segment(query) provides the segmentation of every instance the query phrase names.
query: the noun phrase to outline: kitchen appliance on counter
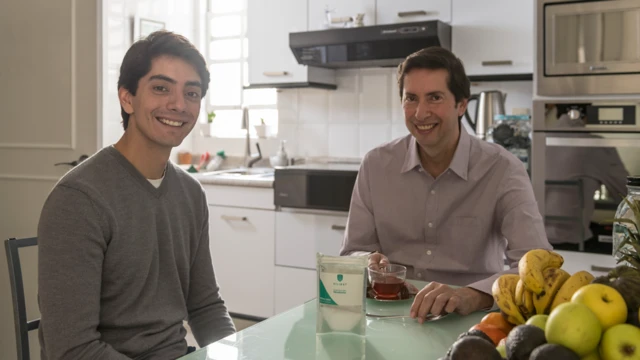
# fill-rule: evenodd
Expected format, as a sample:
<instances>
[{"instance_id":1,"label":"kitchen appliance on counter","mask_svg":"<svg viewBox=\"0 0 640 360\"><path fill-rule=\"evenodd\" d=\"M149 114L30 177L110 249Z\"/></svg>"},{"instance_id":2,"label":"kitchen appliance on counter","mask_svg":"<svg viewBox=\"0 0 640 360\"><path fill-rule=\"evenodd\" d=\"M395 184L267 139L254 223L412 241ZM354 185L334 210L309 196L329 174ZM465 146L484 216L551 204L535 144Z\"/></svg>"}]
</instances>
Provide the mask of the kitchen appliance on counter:
<instances>
[{"instance_id":1,"label":"kitchen appliance on counter","mask_svg":"<svg viewBox=\"0 0 640 360\"><path fill-rule=\"evenodd\" d=\"M548 240L557 248L611 254L611 226L604 220L613 219L617 205L626 192L626 177L630 174L640 174L640 98L614 100L602 98L576 99L536 99L533 103L532 128L533 126L531 169L533 191L544 219Z\"/></svg>"},{"instance_id":2,"label":"kitchen appliance on counter","mask_svg":"<svg viewBox=\"0 0 640 360\"><path fill-rule=\"evenodd\" d=\"M485 139L487 131L491 126L496 115L505 115L505 103L507 94L497 90L493 90L489 91L483 91L478 94L472 94L468 102L477 101L477 105L475 109L475 115L472 121L468 111L465 111L465 119L475 132L477 137L481 139Z\"/></svg>"},{"instance_id":3,"label":"kitchen appliance on counter","mask_svg":"<svg viewBox=\"0 0 640 360\"><path fill-rule=\"evenodd\" d=\"M536 94L544 96L602 94L640 94L640 2L635 0L542 0L536 2L535 18L537 50L535 74L536 86Z\"/></svg>"},{"instance_id":4,"label":"kitchen appliance on counter","mask_svg":"<svg viewBox=\"0 0 640 360\"><path fill-rule=\"evenodd\" d=\"M289 40L290 47L299 64L333 69L367 67L396 66L412 53L430 46L440 46L447 49L451 49L451 28L449 24L436 20L418 22L389 24L370 26L289 33Z\"/></svg>"},{"instance_id":5,"label":"kitchen appliance on counter","mask_svg":"<svg viewBox=\"0 0 640 360\"><path fill-rule=\"evenodd\" d=\"M274 206L281 208L290 208L337 211L348 212L352 194L359 168L358 164L304 164L275 169L274 180Z\"/></svg>"}]
</instances>

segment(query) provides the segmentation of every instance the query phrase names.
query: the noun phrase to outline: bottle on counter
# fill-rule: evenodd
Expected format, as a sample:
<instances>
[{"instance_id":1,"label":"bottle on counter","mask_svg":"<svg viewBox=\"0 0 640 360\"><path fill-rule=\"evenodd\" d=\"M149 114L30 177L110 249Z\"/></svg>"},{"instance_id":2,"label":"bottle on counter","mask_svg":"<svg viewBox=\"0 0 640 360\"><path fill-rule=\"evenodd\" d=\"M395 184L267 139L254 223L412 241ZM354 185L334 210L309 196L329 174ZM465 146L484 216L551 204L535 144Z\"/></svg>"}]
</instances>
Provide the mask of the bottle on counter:
<instances>
[{"instance_id":1,"label":"bottle on counter","mask_svg":"<svg viewBox=\"0 0 640 360\"><path fill-rule=\"evenodd\" d=\"M216 155L213 160L212 160L208 163L206 167L206 171L215 171L219 169L226 158L226 156L224 150L223 150L216 152Z\"/></svg>"},{"instance_id":2,"label":"bottle on counter","mask_svg":"<svg viewBox=\"0 0 640 360\"><path fill-rule=\"evenodd\" d=\"M635 222L635 224L640 225L640 218L637 218L633 208L629 207L629 203L633 204L640 211L640 175L635 176L627 176L627 188L628 192L626 197L621 202L618 207L615 215L615 219L628 219ZM613 240L613 255L617 262L623 255L618 250L626 237L627 232L637 233L637 229L632 224L624 222L614 222L612 236ZM627 244L619 250L626 251L635 252L634 249L631 245Z\"/></svg>"}]
</instances>

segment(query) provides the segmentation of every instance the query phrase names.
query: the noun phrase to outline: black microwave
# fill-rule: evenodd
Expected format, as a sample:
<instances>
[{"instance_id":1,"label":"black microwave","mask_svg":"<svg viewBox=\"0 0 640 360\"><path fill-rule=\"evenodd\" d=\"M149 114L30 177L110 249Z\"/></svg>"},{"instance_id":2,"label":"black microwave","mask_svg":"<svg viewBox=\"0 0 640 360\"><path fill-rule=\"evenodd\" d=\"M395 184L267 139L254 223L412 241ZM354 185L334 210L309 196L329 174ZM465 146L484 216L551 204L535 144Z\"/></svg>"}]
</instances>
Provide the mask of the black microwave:
<instances>
[{"instance_id":1,"label":"black microwave","mask_svg":"<svg viewBox=\"0 0 640 360\"><path fill-rule=\"evenodd\" d=\"M339 211L349 211L350 202L358 172L359 165L351 164L306 164L275 169L274 180L274 205L279 207Z\"/></svg>"}]
</instances>

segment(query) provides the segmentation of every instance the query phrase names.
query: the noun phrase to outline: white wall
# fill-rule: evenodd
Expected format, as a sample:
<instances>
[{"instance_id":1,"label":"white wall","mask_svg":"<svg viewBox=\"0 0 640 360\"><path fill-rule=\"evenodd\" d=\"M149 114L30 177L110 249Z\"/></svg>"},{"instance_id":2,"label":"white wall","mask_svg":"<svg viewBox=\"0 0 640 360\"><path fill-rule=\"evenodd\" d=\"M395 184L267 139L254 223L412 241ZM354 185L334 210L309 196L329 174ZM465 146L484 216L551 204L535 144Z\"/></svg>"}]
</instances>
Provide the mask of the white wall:
<instances>
[{"instance_id":1,"label":"white wall","mask_svg":"<svg viewBox=\"0 0 640 360\"><path fill-rule=\"evenodd\" d=\"M194 0L105 0L105 45L106 43L103 74L105 81L105 89L103 97L103 145L107 146L116 142L124 132L121 122L120 107L117 95L117 84L121 62L126 52L132 43L133 31L133 22L135 17L164 22L167 30L173 31L186 37L198 46L199 42L201 24L196 16L199 12L202 1ZM184 140L182 145L174 150L173 154L183 149L192 150L193 133Z\"/></svg>"},{"instance_id":2,"label":"white wall","mask_svg":"<svg viewBox=\"0 0 640 360\"><path fill-rule=\"evenodd\" d=\"M351 69L338 71L338 90L298 89L281 90L278 95L279 127L279 138L286 139L289 152L298 156L323 156L347 158L361 158L371 149L383 143L407 134L397 88L395 69ZM510 114L515 107L531 108L533 90L531 81L519 82L491 82L472 84L472 94L484 90L497 89L508 93L505 110ZM468 109L473 116L475 109L475 103Z\"/></svg>"}]
</instances>

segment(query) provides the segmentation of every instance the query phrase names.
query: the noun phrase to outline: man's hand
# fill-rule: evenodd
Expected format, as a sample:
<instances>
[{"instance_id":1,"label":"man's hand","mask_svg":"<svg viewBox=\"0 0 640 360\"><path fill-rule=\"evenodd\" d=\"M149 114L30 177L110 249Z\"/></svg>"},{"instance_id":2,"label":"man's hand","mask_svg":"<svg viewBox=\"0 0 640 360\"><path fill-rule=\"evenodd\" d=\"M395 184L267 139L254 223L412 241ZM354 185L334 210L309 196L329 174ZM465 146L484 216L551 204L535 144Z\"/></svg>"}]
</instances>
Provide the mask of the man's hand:
<instances>
[{"instance_id":1,"label":"man's hand","mask_svg":"<svg viewBox=\"0 0 640 360\"><path fill-rule=\"evenodd\" d=\"M494 301L491 295L467 287L454 289L446 285L435 282L431 282L417 294L412 304L410 314L412 318L417 318L421 325L429 313L436 315L455 312L462 315L466 315L478 310L492 307Z\"/></svg>"},{"instance_id":2,"label":"man's hand","mask_svg":"<svg viewBox=\"0 0 640 360\"><path fill-rule=\"evenodd\" d=\"M389 265L389 261L387 257L380 253L376 252L372 254L369 257L368 267L374 270L379 270Z\"/></svg>"}]
</instances>

